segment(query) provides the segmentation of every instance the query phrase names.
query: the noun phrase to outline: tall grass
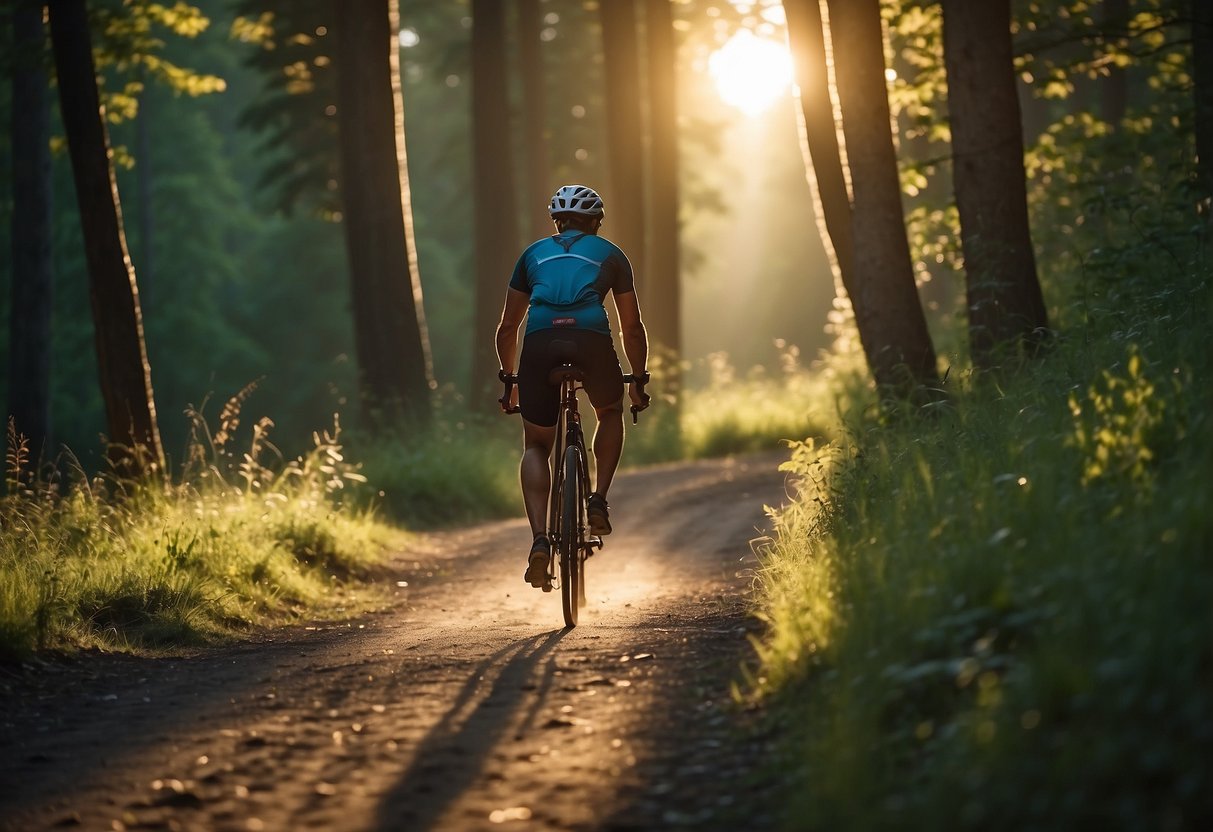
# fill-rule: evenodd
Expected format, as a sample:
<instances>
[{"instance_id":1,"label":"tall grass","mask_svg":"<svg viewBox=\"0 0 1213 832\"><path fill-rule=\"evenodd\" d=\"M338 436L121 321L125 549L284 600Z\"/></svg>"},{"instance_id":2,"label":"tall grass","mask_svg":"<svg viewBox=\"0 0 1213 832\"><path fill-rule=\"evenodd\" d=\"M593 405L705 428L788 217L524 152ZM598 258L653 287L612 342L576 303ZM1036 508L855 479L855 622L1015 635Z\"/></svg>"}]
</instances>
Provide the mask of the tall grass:
<instances>
[{"instance_id":1,"label":"tall grass","mask_svg":"<svg viewBox=\"0 0 1213 832\"><path fill-rule=\"evenodd\" d=\"M803 364L797 347L778 340L779 366L774 372L757 366L743 375L732 366L725 354L719 353L708 356L709 383L688 396L682 416L682 433L687 455L692 458L719 456L730 453L765 450L780 447L786 440L811 436L827 436L839 419L839 407L846 407L837 397L851 386L844 380L859 377L864 368L856 356L838 357L807 367Z\"/></svg>"},{"instance_id":2,"label":"tall grass","mask_svg":"<svg viewBox=\"0 0 1213 832\"><path fill-rule=\"evenodd\" d=\"M845 438L826 445L800 444L789 467L805 485L803 498L780 514L759 581L769 633L763 644L756 688L796 730L786 747L796 769L789 825L809 829L1155 829L1208 828L1213 816L1208 787L1213 772L1213 563L1210 559L1213 453L1213 355L1208 339L1213 271L1201 230L1153 227L1145 237L1094 253L1077 279L1079 288L1052 354L1017 373L954 379L950 401L928 417L853 421Z\"/></svg>"},{"instance_id":3,"label":"tall grass","mask_svg":"<svg viewBox=\"0 0 1213 832\"><path fill-rule=\"evenodd\" d=\"M517 467L522 448L521 427L517 417L504 417L486 405L484 414L471 412L466 403L456 397L445 397L438 403L437 416L428 426L406 426L374 436L357 433L351 441L352 450L363 462L362 471L377 491L377 503L387 515L413 528L431 528L463 522L512 516L522 511Z\"/></svg>"},{"instance_id":4,"label":"tall grass","mask_svg":"<svg viewBox=\"0 0 1213 832\"><path fill-rule=\"evenodd\" d=\"M6 496L0 499L0 657L18 657L36 649L95 645L123 649L206 642L257 625L357 609L376 600L375 591L357 582L399 534L345 498L347 486L363 479L343 457L338 430L316 434L312 451L284 465L269 465L268 419L255 424L247 448L233 449L242 395L230 400L213 437L196 413L189 458L177 482L155 477L133 482L109 476L90 477L69 464L69 474L34 475L22 439L9 429Z\"/></svg>"},{"instance_id":5,"label":"tall grass","mask_svg":"<svg viewBox=\"0 0 1213 832\"><path fill-rule=\"evenodd\" d=\"M674 395L666 364L656 357L652 363L654 406L643 412L636 426L625 411L627 431L622 466L629 467L688 458L700 458L781 448L787 439L822 434L837 421L837 404L828 393L839 388L839 379L858 376L862 369L854 358L838 359L809 368L802 365L796 347L781 343L779 371L754 368L742 376L723 353L707 358L708 377L705 385ZM478 413L462 398L444 390L437 405L436 416L428 425L406 426L373 436L355 431L348 444L377 495L376 502L385 514L414 528L431 528L456 523L520 515L523 511L517 470L523 444L519 417L501 417L489 396ZM588 442L597 426L593 412L583 395L581 409Z\"/></svg>"}]
</instances>

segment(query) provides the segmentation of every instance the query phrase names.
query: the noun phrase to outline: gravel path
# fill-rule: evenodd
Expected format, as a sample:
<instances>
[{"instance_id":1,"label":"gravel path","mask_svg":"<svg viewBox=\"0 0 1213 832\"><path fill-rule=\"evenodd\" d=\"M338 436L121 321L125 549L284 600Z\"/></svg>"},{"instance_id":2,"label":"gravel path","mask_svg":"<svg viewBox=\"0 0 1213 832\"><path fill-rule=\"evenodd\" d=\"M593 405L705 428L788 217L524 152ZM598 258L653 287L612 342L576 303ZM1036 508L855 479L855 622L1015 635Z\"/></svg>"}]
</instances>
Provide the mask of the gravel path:
<instances>
[{"instance_id":1,"label":"gravel path","mask_svg":"<svg viewBox=\"0 0 1213 832\"><path fill-rule=\"evenodd\" d=\"M778 455L655 467L622 475L612 493L613 533L588 567L588 604L576 629L563 630L559 594L535 591L521 581L529 533L519 520L424 536L393 560L390 581L404 582L391 609L351 621L267 632L246 643L173 659L88 654L0 672L0 829L365 830L494 829L761 829L775 825L765 811L770 772L763 769L768 745L755 719L734 707L729 692L749 654L748 637L758 626L746 615L745 598L755 560L748 545L768 524L761 507L784 501Z\"/></svg>"}]
</instances>

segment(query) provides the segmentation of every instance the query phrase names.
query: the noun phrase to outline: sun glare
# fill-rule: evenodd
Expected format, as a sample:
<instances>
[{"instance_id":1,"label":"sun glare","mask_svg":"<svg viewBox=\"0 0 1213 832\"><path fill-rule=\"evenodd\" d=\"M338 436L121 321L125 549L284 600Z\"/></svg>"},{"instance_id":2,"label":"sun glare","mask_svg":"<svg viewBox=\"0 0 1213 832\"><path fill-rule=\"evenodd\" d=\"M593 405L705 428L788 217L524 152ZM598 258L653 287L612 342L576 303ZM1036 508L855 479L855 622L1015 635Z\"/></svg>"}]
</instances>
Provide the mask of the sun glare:
<instances>
[{"instance_id":1,"label":"sun glare","mask_svg":"<svg viewBox=\"0 0 1213 832\"><path fill-rule=\"evenodd\" d=\"M786 46L776 41L759 37L746 28L735 34L719 49L709 57L708 67L721 99L752 117L762 113L787 92L792 80L792 62Z\"/></svg>"}]
</instances>

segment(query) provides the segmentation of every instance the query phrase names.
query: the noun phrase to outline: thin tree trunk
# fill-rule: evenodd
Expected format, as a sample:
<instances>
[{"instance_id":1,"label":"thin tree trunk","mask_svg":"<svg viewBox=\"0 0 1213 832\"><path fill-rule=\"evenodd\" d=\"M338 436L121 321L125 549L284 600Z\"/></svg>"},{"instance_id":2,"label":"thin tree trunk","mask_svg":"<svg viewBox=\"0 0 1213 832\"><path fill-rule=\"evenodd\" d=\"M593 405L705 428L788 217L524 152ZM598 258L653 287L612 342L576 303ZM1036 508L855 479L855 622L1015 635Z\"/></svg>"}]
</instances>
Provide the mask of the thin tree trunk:
<instances>
[{"instance_id":1,"label":"thin tree trunk","mask_svg":"<svg viewBox=\"0 0 1213 832\"><path fill-rule=\"evenodd\" d=\"M651 343L670 352L668 357L675 359L681 352L678 116L676 86L676 48L670 0L645 0L648 55L648 101L651 142L649 162L649 231L647 238L646 283L650 289L644 313ZM669 367L677 377L677 360Z\"/></svg>"},{"instance_id":2,"label":"thin tree trunk","mask_svg":"<svg viewBox=\"0 0 1213 832\"><path fill-rule=\"evenodd\" d=\"M518 253L518 229L515 209L516 199L507 78L505 5L499 0L473 0L472 64L473 178L475 185L474 225L475 229L475 307L471 382L472 402L478 404L482 395L495 389L498 383L495 335L510 274Z\"/></svg>"},{"instance_id":3,"label":"thin tree trunk","mask_svg":"<svg viewBox=\"0 0 1213 832\"><path fill-rule=\"evenodd\" d=\"M9 343L9 417L14 421L16 430L26 438L32 459L38 461L48 449L50 430L50 347L53 280L51 253L51 160L49 147L50 101L47 73L44 67L46 43L41 2L26 0L15 4L12 13L14 67L12 83L12 179L14 211L12 217L12 274Z\"/></svg>"},{"instance_id":4,"label":"thin tree trunk","mask_svg":"<svg viewBox=\"0 0 1213 832\"><path fill-rule=\"evenodd\" d=\"M943 0L943 29L953 153L954 184L964 250L971 359L978 368L990 368L998 362L998 348L1012 343L1037 343L1047 332L1047 315L1037 275L1029 229L1021 122L1012 57L1009 0L974 5L966 0Z\"/></svg>"},{"instance_id":5,"label":"thin tree trunk","mask_svg":"<svg viewBox=\"0 0 1213 832\"><path fill-rule=\"evenodd\" d=\"M898 396L937 384L936 358L915 284L904 220L897 164L890 124L879 0L829 0L830 27L846 151L852 186L854 280L848 289L865 354L878 386Z\"/></svg>"},{"instance_id":6,"label":"thin tree trunk","mask_svg":"<svg viewBox=\"0 0 1213 832\"><path fill-rule=\"evenodd\" d=\"M634 0L611 0L599 4L606 79L607 142L610 191L603 190L606 213L606 236L620 246L636 270L645 263L645 222L642 139L643 134L637 20ZM652 294L646 278L637 280L642 305L647 306ZM656 338L656 333L650 330L650 337Z\"/></svg>"},{"instance_id":7,"label":"thin tree trunk","mask_svg":"<svg viewBox=\"0 0 1213 832\"><path fill-rule=\"evenodd\" d=\"M139 268L142 306L150 309L152 289L155 284L154 250L155 222L153 202L153 172L152 145L150 133L151 102L146 77L143 78L145 86L140 95L135 123L136 135L136 169L138 209L139 247Z\"/></svg>"},{"instance_id":8,"label":"thin tree trunk","mask_svg":"<svg viewBox=\"0 0 1213 832\"><path fill-rule=\"evenodd\" d=\"M518 58L523 94L522 100L526 158L527 186L526 190L528 231L530 236L536 239L553 233L553 226L547 209L556 185L551 181L546 103L546 84L540 36L544 26L540 0L516 0L518 39Z\"/></svg>"},{"instance_id":9,"label":"thin tree trunk","mask_svg":"<svg viewBox=\"0 0 1213 832\"><path fill-rule=\"evenodd\" d=\"M1126 69L1114 65L1109 68L1109 74L1101 83L1100 105L1102 119L1114 128L1119 128L1125 116L1128 97L1128 79ZM1119 42L1123 39L1122 35L1127 29L1130 13L1129 0L1102 0L1102 20L1105 31L1105 37L1114 39Z\"/></svg>"},{"instance_id":10,"label":"thin tree trunk","mask_svg":"<svg viewBox=\"0 0 1213 832\"><path fill-rule=\"evenodd\" d=\"M1196 145L1198 158L1198 179L1203 200L1213 200L1213 5L1206 0L1192 0L1191 5L1192 18ZM1213 219L1213 209L1206 202L1205 211Z\"/></svg>"},{"instance_id":11,"label":"thin tree trunk","mask_svg":"<svg viewBox=\"0 0 1213 832\"><path fill-rule=\"evenodd\" d=\"M822 16L818 0L784 0L789 41L800 98L801 112L802 147L816 204L816 215L823 245L830 259L837 287L850 293L854 277L851 202L842 160L838 126L835 121Z\"/></svg>"},{"instance_id":12,"label":"thin tree trunk","mask_svg":"<svg viewBox=\"0 0 1213 832\"><path fill-rule=\"evenodd\" d=\"M356 4L336 3L339 139L342 169L342 194L355 323L355 342L364 391L364 406L371 421L390 421L399 414L420 422L429 419L429 363L414 246L408 223L410 216L399 97L397 0L369 0Z\"/></svg>"},{"instance_id":13,"label":"thin tree trunk","mask_svg":"<svg viewBox=\"0 0 1213 832\"><path fill-rule=\"evenodd\" d=\"M73 170L88 266L100 381L107 417L111 460L123 473L140 474L163 467L164 460L156 418L150 368L145 347L136 276L127 251L118 191L110 156L104 114L100 103L91 48L87 11L84 0L51 0L49 4L52 41L56 64L60 104Z\"/></svg>"}]
</instances>

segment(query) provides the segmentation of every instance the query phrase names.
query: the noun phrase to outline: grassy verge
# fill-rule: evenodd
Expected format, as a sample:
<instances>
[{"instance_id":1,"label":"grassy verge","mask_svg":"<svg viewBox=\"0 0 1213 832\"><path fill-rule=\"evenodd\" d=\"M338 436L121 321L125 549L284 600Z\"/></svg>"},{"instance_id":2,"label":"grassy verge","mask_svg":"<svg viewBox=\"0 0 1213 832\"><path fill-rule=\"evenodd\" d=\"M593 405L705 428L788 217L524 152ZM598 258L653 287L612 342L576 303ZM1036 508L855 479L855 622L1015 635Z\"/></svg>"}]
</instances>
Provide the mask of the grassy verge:
<instances>
[{"instance_id":1,"label":"grassy verge","mask_svg":"<svg viewBox=\"0 0 1213 832\"><path fill-rule=\"evenodd\" d=\"M457 396L439 403L437 416L430 425L374 437L356 435L350 442L353 455L362 461L362 471L378 493L377 502L386 514L412 528L426 528L522 514L517 468L522 447L519 417L504 418L486 407L484 413L475 413ZM702 388L686 392L676 406L659 362L655 363L653 390L658 399L634 427L626 413L626 440L622 463L625 468L680 459L709 457L779 448L789 438L824 434L825 428L836 420L836 413L818 409L841 378L859 374L855 363L836 361L825 370L801 366L795 347L785 347L780 372L767 372L758 367L741 377L721 353L710 358L710 382ZM582 411L588 437L597 426L592 411L583 398Z\"/></svg>"},{"instance_id":2,"label":"grassy verge","mask_svg":"<svg viewBox=\"0 0 1213 832\"><path fill-rule=\"evenodd\" d=\"M523 511L517 475L521 445L521 426L516 417L459 413L444 407L431 425L415 429L404 429L378 437L360 436L353 441L354 452L363 462L362 471L378 491L378 501L385 513L412 528L431 528L463 522L514 516Z\"/></svg>"},{"instance_id":3,"label":"grassy verge","mask_svg":"<svg viewBox=\"0 0 1213 832\"><path fill-rule=\"evenodd\" d=\"M786 745L796 771L789 815L803 829L1207 828L1213 813L1207 785L1213 772L1213 644L1209 603L1213 595L1209 507L1213 505L1213 355L1207 337L1213 269L1192 228L1169 234L1154 228L1147 244L1110 248L1092 259L1062 340L1047 358L1017 374L963 386L934 417L852 425L848 438L824 447L801 444L790 467L806 485L802 500L782 513L760 582L768 633L757 686L795 731Z\"/></svg>"},{"instance_id":4,"label":"grassy verge","mask_svg":"<svg viewBox=\"0 0 1213 832\"><path fill-rule=\"evenodd\" d=\"M838 419L831 394L840 387L840 379L857 375L863 370L857 362L837 360L807 369L801 362L798 348L780 342L780 367L774 372L758 366L740 374L723 352L710 355L705 361L708 380L704 386L686 391L677 410L666 400L658 400L657 407L644 415L653 428L629 433L628 462L634 464L677 458L699 459L779 448L788 439L809 436L823 436ZM662 378L657 375L655 390L662 390Z\"/></svg>"},{"instance_id":5,"label":"grassy verge","mask_svg":"<svg viewBox=\"0 0 1213 832\"><path fill-rule=\"evenodd\" d=\"M8 487L0 503L0 658L24 655L35 649L95 645L129 650L207 642L259 625L352 611L379 601L374 589L360 579L400 534L376 515L387 516L413 530L521 514L517 469L521 441L518 420L467 413L463 402L448 402L430 426L377 437L355 436L350 445L361 466L348 465L336 436L317 435L313 451L287 465L261 463L273 454L266 420L254 426L250 447L234 453L232 440L249 387L226 405L214 437L196 414L189 459L178 481L119 482L109 477L88 478L78 467L33 482L18 437L9 436ZM681 412L658 406L630 433L625 459L630 464L775 447L785 437L804 435L826 421L806 408L824 382L789 361L777 378L755 374L738 381L719 359L717 379L707 390L689 395Z\"/></svg>"},{"instance_id":6,"label":"grassy verge","mask_svg":"<svg viewBox=\"0 0 1213 832\"><path fill-rule=\"evenodd\" d=\"M0 657L16 658L40 648L65 648L96 645L111 649L142 649L213 641L257 625L286 622L302 616L326 616L362 609L378 601L375 590L358 581L400 534L343 499L347 485L362 478L343 459L336 435L319 436L312 452L273 471L258 462L266 450L266 422L257 425L247 456L225 454L228 428L234 429L236 416L229 408L227 428L192 445L194 455L180 484L160 481L125 482L103 477L41 480L31 483L19 438L9 435L8 494L0 502Z\"/></svg>"}]
</instances>

